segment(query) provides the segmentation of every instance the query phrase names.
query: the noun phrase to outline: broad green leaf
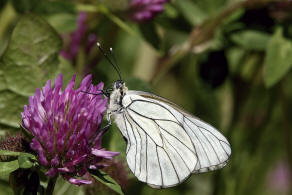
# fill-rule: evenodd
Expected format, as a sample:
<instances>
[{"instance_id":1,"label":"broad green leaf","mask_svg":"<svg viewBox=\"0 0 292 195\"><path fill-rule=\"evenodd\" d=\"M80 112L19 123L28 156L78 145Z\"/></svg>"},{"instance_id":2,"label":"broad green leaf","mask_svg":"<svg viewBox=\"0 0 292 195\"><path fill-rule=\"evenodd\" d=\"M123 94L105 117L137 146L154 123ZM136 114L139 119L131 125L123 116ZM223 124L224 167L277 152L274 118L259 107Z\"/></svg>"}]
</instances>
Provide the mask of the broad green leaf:
<instances>
[{"instance_id":1,"label":"broad green leaf","mask_svg":"<svg viewBox=\"0 0 292 195\"><path fill-rule=\"evenodd\" d=\"M278 29L274 35L272 37L268 43L266 54L264 62L265 64L264 81L266 86L269 87L273 86L275 84L282 79L285 74L290 70L292 63L292 44L291 40L285 39L282 34L282 30Z\"/></svg>"},{"instance_id":2,"label":"broad green leaf","mask_svg":"<svg viewBox=\"0 0 292 195\"><path fill-rule=\"evenodd\" d=\"M175 1L175 4L181 12L182 15L187 19L189 23L195 26L201 24L208 16L205 12L192 1L190 0L185 0L183 1Z\"/></svg>"},{"instance_id":3,"label":"broad green leaf","mask_svg":"<svg viewBox=\"0 0 292 195\"><path fill-rule=\"evenodd\" d=\"M21 95L19 95L8 90L5 90L0 92L0 123L6 126L15 127L13 128L18 128L21 121L21 117L20 113L23 112L23 105L27 104L28 102L28 98Z\"/></svg>"},{"instance_id":4,"label":"broad green leaf","mask_svg":"<svg viewBox=\"0 0 292 195\"><path fill-rule=\"evenodd\" d=\"M247 49L256 50L265 50L269 41L270 37L271 37L268 33L264 32L257 31L253 30L247 30L239 32L238 32L231 35L231 39L237 44L243 48Z\"/></svg>"},{"instance_id":5,"label":"broad green leaf","mask_svg":"<svg viewBox=\"0 0 292 195\"><path fill-rule=\"evenodd\" d=\"M113 179L108 175L102 171L98 170L91 172L91 176L108 187L113 190L119 194L125 194L122 191L122 190L119 184Z\"/></svg>"},{"instance_id":6,"label":"broad green leaf","mask_svg":"<svg viewBox=\"0 0 292 195\"><path fill-rule=\"evenodd\" d=\"M24 156L32 159L33 160L37 160L37 159L33 154L22 152L18 152L6 150L0 150L0 155L9 156Z\"/></svg>"},{"instance_id":7,"label":"broad green leaf","mask_svg":"<svg viewBox=\"0 0 292 195\"><path fill-rule=\"evenodd\" d=\"M56 182L56 183L53 194L56 195L83 195L85 194L84 187L82 186L78 186L70 184L69 182L63 179L64 178L59 176Z\"/></svg>"},{"instance_id":8,"label":"broad green leaf","mask_svg":"<svg viewBox=\"0 0 292 195\"><path fill-rule=\"evenodd\" d=\"M57 13L59 14L55 14L47 16L46 18L50 24L54 27L54 29L58 31L58 33L68 33L74 31L77 27L77 16L76 14L66 13Z\"/></svg>"},{"instance_id":9,"label":"broad green leaf","mask_svg":"<svg viewBox=\"0 0 292 195\"><path fill-rule=\"evenodd\" d=\"M7 175L16 170L19 168L18 160L12 160L14 161L4 162L0 162L0 175Z\"/></svg>"},{"instance_id":10,"label":"broad green leaf","mask_svg":"<svg viewBox=\"0 0 292 195\"><path fill-rule=\"evenodd\" d=\"M205 12L206 14L211 15L215 13L216 13L221 10L222 6L223 8L227 1L228 0L213 0L197 1L195 0L196 3L199 8L200 8L201 12Z\"/></svg>"},{"instance_id":11,"label":"broad green leaf","mask_svg":"<svg viewBox=\"0 0 292 195\"><path fill-rule=\"evenodd\" d=\"M1 69L0 72L0 91L7 88L7 87L4 75L3 71ZM3 66L0 62L0 70L1 68L2 66L3 68Z\"/></svg>"},{"instance_id":12,"label":"broad green leaf","mask_svg":"<svg viewBox=\"0 0 292 195\"><path fill-rule=\"evenodd\" d=\"M13 30L9 44L6 50L0 60L0 110L0 123L5 126L14 127L18 127L21 122L20 114L23 110L23 106L28 103L28 96L32 95L35 92L36 88L41 88L47 80L55 77L57 73L61 71L59 59L59 53L62 43L61 39L57 32L43 19L39 16L31 14L28 14L21 17Z\"/></svg>"},{"instance_id":13,"label":"broad green leaf","mask_svg":"<svg viewBox=\"0 0 292 195\"><path fill-rule=\"evenodd\" d=\"M140 31L145 40L156 49L159 50L161 45L160 37L159 36L156 27L154 23L147 23L139 25Z\"/></svg>"},{"instance_id":14,"label":"broad green leaf","mask_svg":"<svg viewBox=\"0 0 292 195\"><path fill-rule=\"evenodd\" d=\"M62 43L61 39L55 30L44 20L40 17L35 15L30 14L22 17L17 24L12 34L10 43L1 60L4 66L2 70L5 76L6 82L10 89L20 94L27 95L31 95L35 90L38 87L54 74L58 66L58 55Z\"/></svg>"},{"instance_id":15,"label":"broad green leaf","mask_svg":"<svg viewBox=\"0 0 292 195\"><path fill-rule=\"evenodd\" d=\"M30 168L34 166L34 162L31 161L30 157L29 157L25 155L20 155L18 158L19 167L22 168L27 169L25 168Z\"/></svg>"}]
</instances>

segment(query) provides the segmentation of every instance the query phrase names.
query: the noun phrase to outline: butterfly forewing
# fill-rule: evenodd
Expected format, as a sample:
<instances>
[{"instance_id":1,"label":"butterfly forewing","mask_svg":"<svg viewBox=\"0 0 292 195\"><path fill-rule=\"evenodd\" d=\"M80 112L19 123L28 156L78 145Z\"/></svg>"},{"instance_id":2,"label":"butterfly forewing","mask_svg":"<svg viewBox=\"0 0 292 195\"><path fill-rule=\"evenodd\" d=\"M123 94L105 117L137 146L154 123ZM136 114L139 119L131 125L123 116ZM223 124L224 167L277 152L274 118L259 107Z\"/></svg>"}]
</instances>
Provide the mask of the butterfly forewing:
<instances>
[{"instance_id":1,"label":"butterfly forewing","mask_svg":"<svg viewBox=\"0 0 292 195\"><path fill-rule=\"evenodd\" d=\"M139 180L147 183L152 187L162 188L174 186L182 182L189 177L191 173L208 171L217 169L225 166L231 153L230 145L224 136L213 127L188 113L169 101L165 99L146 92L136 91L129 91L123 98L122 104L124 111L115 115L116 122L123 135L127 140L127 161L130 169Z\"/></svg>"}]
</instances>

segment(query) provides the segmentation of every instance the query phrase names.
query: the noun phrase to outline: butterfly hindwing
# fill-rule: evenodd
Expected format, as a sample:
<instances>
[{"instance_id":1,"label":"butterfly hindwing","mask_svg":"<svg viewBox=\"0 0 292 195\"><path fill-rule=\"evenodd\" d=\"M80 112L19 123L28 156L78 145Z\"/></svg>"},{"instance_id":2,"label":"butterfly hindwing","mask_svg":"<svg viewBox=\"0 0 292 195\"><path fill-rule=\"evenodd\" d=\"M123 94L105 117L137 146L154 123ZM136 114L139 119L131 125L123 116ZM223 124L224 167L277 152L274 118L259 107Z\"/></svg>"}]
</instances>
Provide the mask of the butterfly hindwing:
<instances>
[{"instance_id":1,"label":"butterfly hindwing","mask_svg":"<svg viewBox=\"0 0 292 195\"><path fill-rule=\"evenodd\" d=\"M127 140L127 161L130 169L139 180L147 183L151 186L161 188L170 187L179 184L189 177L191 173L208 171L222 168L226 164L231 152L230 145L224 136L212 126L189 114L167 100L149 93L137 91L129 91L123 98L123 105L124 111L120 114L116 115L116 122L123 135Z\"/></svg>"}]
</instances>

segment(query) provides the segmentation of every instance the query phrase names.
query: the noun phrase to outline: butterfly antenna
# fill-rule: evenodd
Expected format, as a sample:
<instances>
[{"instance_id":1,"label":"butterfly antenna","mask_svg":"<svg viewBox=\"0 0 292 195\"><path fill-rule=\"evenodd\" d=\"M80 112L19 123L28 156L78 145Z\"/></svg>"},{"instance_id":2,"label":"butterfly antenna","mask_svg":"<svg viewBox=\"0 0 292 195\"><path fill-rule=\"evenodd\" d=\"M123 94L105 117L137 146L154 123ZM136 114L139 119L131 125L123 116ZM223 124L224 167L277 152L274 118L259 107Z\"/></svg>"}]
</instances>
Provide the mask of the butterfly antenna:
<instances>
[{"instance_id":1,"label":"butterfly antenna","mask_svg":"<svg viewBox=\"0 0 292 195\"><path fill-rule=\"evenodd\" d=\"M120 73L121 73L120 68L118 65L115 55L113 48L110 48L110 51L114 62L116 67L118 68Z\"/></svg>"},{"instance_id":2,"label":"butterfly antenna","mask_svg":"<svg viewBox=\"0 0 292 195\"><path fill-rule=\"evenodd\" d=\"M122 80L121 73L119 67L115 65L104 51L99 42L97 42L97 45L99 49L104 56L113 67L116 71L120 79L121 80ZM115 62L115 59L114 60Z\"/></svg>"}]
</instances>

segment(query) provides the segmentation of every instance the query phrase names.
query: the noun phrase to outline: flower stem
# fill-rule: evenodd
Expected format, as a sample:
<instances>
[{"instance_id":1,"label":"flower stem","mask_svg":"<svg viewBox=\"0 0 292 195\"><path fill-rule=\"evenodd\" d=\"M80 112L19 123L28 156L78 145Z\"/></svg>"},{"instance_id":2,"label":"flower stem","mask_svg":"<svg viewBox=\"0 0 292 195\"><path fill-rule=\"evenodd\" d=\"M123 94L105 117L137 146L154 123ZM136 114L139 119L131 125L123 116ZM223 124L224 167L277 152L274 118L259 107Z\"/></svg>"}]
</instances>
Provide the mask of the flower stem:
<instances>
[{"instance_id":1,"label":"flower stem","mask_svg":"<svg viewBox=\"0 0 292 195\"><path fill-rule=\"evenodd\" d=\"M59 177L57 176L53 177L55 178L50 178L48 185L45 192L45 195L52 195L53 193L57 178Z\"/></svg>"},{"instance_id":2,"label":"flower stem","mask_svg":"<svg viewBox=\"0 0 292 195\"><path fill-rule=\"evenodd\" d=\"M105 15L107 17L114 23L118 26L123 30L133 36L139 36L130 26L118 17L111 13L106 7L101 4L92 5L84 4L77 4L76 7L77 10L80 11L88 12L101 13Z\"/></svg>"}]
</instances>

